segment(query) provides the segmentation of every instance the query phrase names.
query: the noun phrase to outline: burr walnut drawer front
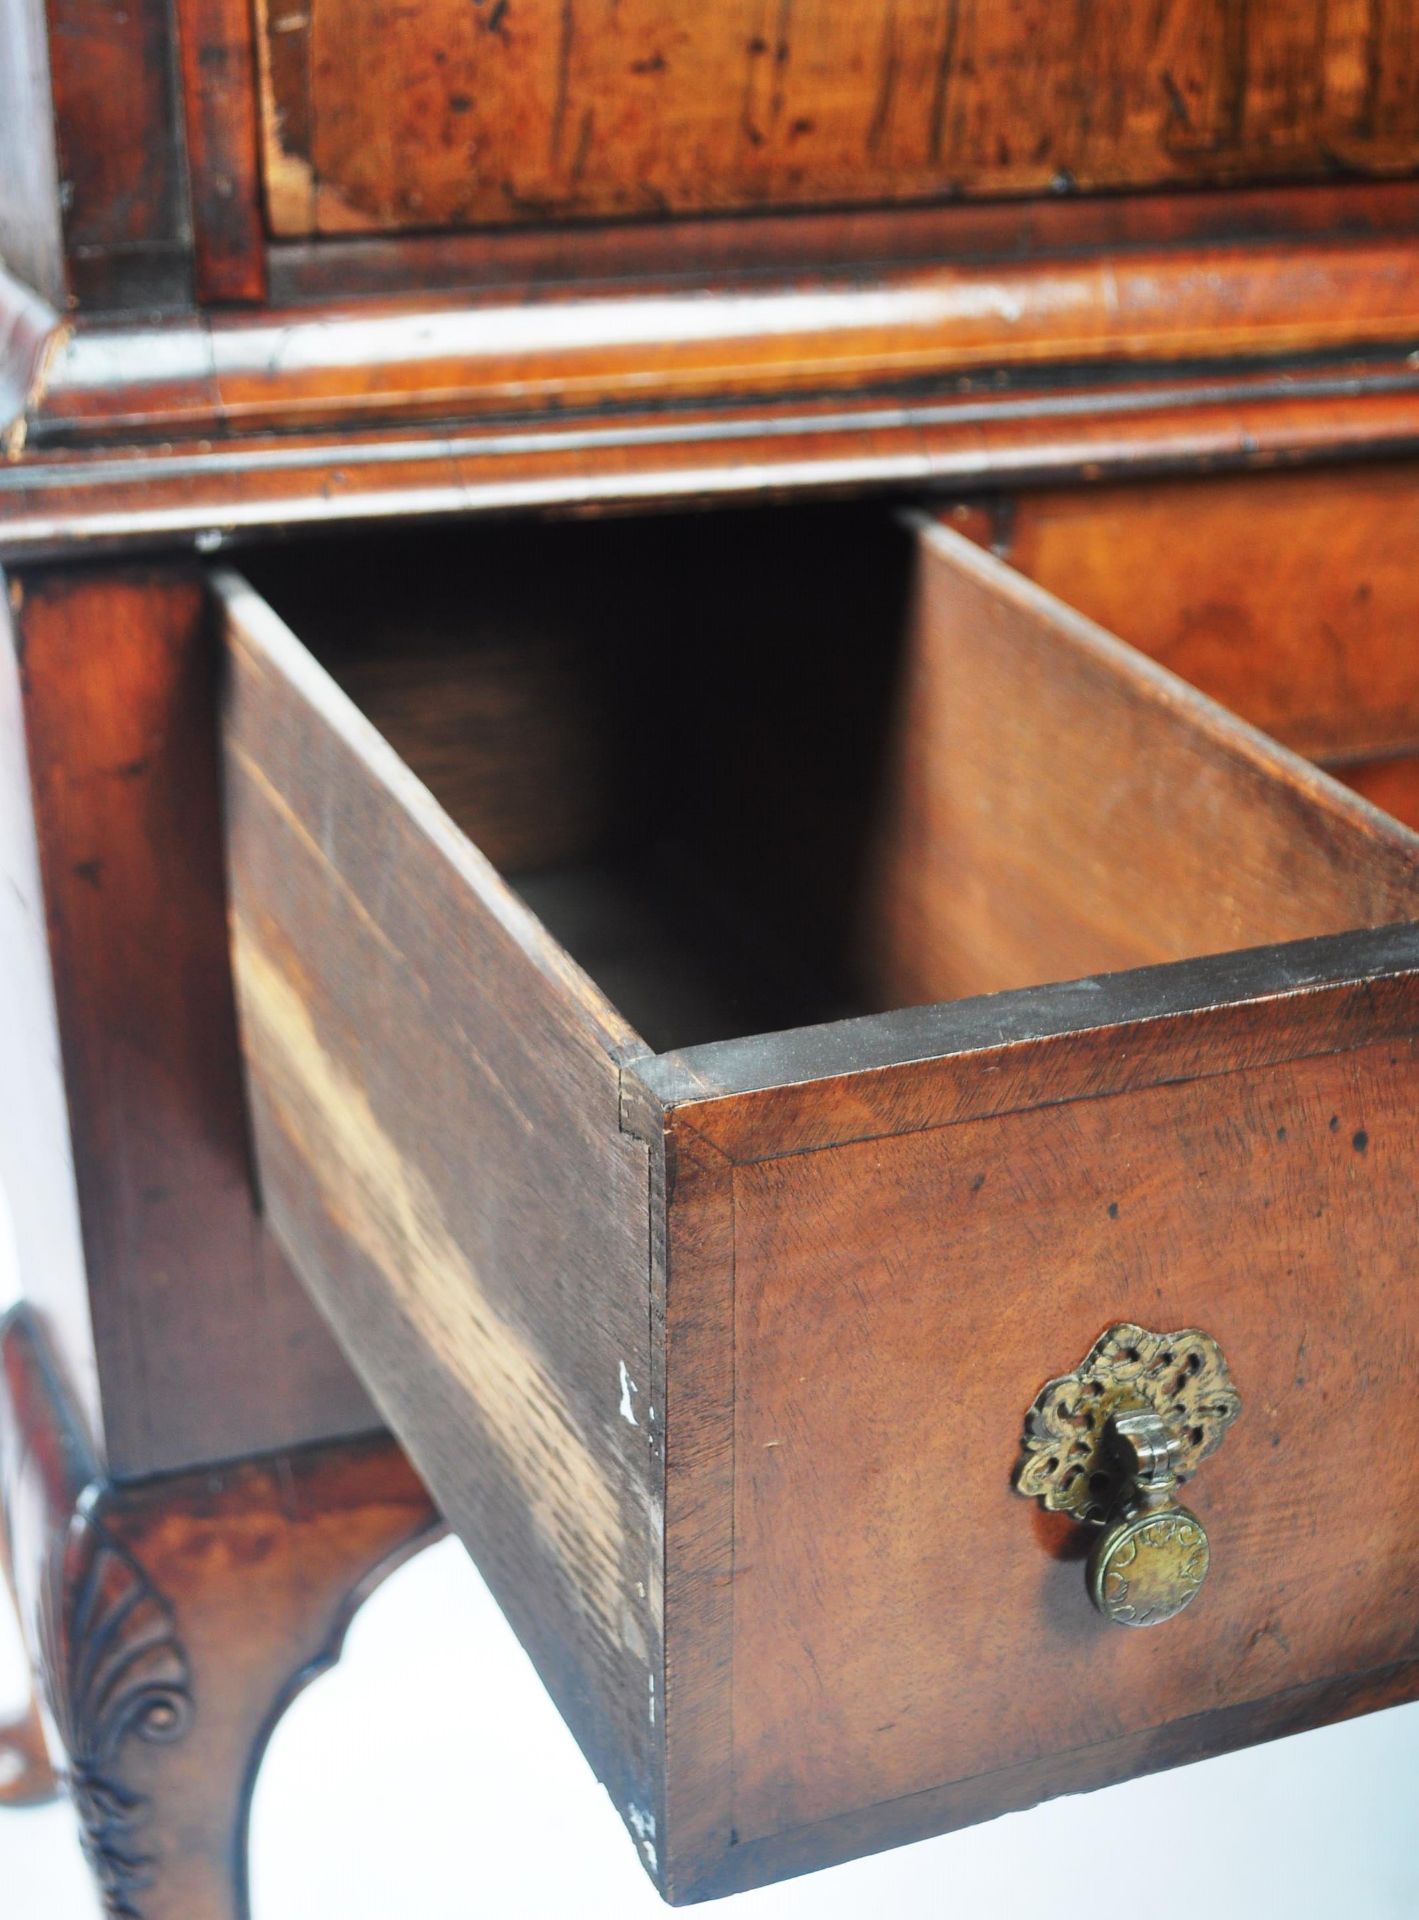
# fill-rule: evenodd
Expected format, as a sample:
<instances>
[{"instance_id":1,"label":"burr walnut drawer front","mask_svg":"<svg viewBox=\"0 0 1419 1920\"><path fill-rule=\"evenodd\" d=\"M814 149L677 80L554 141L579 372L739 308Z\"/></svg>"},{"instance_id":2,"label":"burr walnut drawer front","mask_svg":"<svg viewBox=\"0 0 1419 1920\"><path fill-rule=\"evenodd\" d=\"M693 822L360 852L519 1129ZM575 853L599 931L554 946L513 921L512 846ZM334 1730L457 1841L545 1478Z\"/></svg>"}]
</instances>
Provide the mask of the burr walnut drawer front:
<instances>
[{"instance_id":1,"label":"burr walnut drawer front","mask_svg":"<svg viewBox=\"0 0 1419 1920\"><path fill-rule=\"evenodd\" d=\"M372 14L353 0L317 0L298 10L256 0L262 152L267 221L281 238L609 219L1139 187L1403 172L1413 167L1415 143L1406 84L1414 37L1408 15L1340 22L1319 0L1297 0L1240 30L1209 0L1173 0L1165 15L1118 7L1069 21L1044 0L880 7L814 0L768 8L759 0L511 0L407 0L396 15Z\"/></svg>"},{"instance_id":2,"label":"burr walnut drawer front","mask_svg":"<svg viewBox=\"0 0 1419 1920\"><path fill-rule=\"evenodd\" d=\"M224 726L235 970L263 1203L287 1252L490 1582L669 1896L695 1899L1419 1692L1415 1121L1419 842L1406 829L971 542L1011 540L1036 565L1048 500L957 510L951 527L858 508L454 532L264 557L213 584L228 655ZM1136 1632L1106 1537L1176 1511L1173 1468L1194 1481L1185 1612ZM1264 597L1268 544L1223 580L1245 514L1234 501L1213 529L1219 593ZM1200 601L1210 542L1169 571L1166 540L1139 578ZM1287 621L1255 621L1249 685L1295 673L1265 641L1310 616L1301 594ZM1123 555L1142 505L1099 495ZM1353 544L1335 557L1396 592Z\"/></svg>"}]
</instances>

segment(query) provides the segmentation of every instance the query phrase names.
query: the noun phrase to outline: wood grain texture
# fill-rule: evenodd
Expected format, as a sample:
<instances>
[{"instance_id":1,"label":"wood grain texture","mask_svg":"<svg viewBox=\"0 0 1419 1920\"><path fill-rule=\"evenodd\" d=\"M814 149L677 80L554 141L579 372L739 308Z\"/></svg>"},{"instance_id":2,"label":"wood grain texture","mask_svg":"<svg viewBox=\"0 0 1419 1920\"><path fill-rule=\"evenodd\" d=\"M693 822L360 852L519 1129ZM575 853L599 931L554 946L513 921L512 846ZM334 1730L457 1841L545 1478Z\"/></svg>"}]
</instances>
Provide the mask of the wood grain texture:
<instances>
[{"instance_id":1,"label":"wood grain texture","mask_svg":"<svg viewBox=\"0 0 1419 1920\"><path fill-rule=\"evenodd\" d=\"M256 109L256 57L251 10L242 0L177 0L187 155L192 207L194 292L198 302L260 303L266 294L265 237L261 213Z\"/></svg>"},{"instance_id":2,"label":"wood grain texture","mask_svg":"<svg viewBox=\"0 0 1419 1920\"><path fill-rule=\"evenodd\" d=\"M734 1496L733 1166L728 1156L689 1126L668 1127L654 1108L641 1122L654 1150L661 1215L655 1288L662 1330L660 1395L665 1412L665 1720L661 1884L668 1899L677 1904L686 1886L685 1864L718 1861L735 1850L733 1771L733 1678L735 1610L733 1541L724 1524ZM640 1087L631 1074L627 1089L633 1103Z\"/></svg>"},{"instance_id":3,"label":"wood grain texture","mask_svg":"<svg viewBox=\"0 0 1419 1920\"><path fill-rule=\"evenodd\" d=\"M338 1661L347 1626L375 1586L443 1531L440 1517L402 1452L386 1433L223 1466L200 1476L165 1477L132 1489L107 1490L95 1506L98 1523L169 1605L191 1679L192 1717L181 1739L169 1745L133 1745L125 1758L123 1785L149 1804L156 1849L140 1898L143 1920L250 1920L247 1847L251 1799L261 1759L277 1721L304 1686ZM374 1737L395 1738L394 1714Z\"/></svg>"},{"instance_id":4,"label":"wood grain texture","mask_svg":"<svg viewBox=\"0 0 1419 1920\"><path fill-rule=\"evenodd\" d=\"M1390 347L1419 333L1419 261L1409 235L1312 242L1301 255L1289 244L1121 248L1065 258L906 262L855 269L558 287L531 299L520 284L470 296L401 294L319 306L80 325L61 344L27 429L34 446L70 439L209 434L499 414L534 417L548 410L885 391L908 382L997 377L1011 368L1159 366Z\"/></svg>"},{"instance_id":5,"label":"wood grain texture","mask_svg":"<svg viewBox=\"0 0 1419 1920\"><path fill-rule=\"evenodd\" d=\"M1035 1L1002 9L983 0L900 0L887 11L814 0L742 0L698 11L674 0L524 0L516 7L421 0L378 24L349 0L323 0L295 13L263 0L265 162L268 214L278 235L717 211L729 208L999 194L1412 170L1416 152L1411 90L1419 58L1419 24L1411 7L1329 9L1321 3L1248 5L1181 0L1142 13L1118 0L1078 16Z\"/></svg>"},{"instance_id":6,"label":"wood grain texture","mask_svg":"<svg viewBox=\"0 0 1419 1920\"><path fill-rule=\"evenodd\" d=\"M671 1904L714 1899L976 1824L1059 1797L1079 1794L1408 1702L1419 1696L1419 1661L1408 1660L1361 1675L1347 1675L1270 1697L1186 1717L1074 1753L1052 1754L990 1776L957 1782L734 1847L707 1873L684 1875Z\"/></svg>"},{"instance_id":7,"label":"wood grain texture","mask_svg":"<svg viewBox=\"0 0 1419 1920\"><path fill-rule=\"evenodd\" d=\"M1419 536L1419 491L1413 466L1405 464L1110 488L1022 493L991 531L996 551L1023 573L1288 745L1317 760L1379 759L1419 744L1419 651L1413 640L1419 597L1413 558Z\"/></svg>"},{"instance_id":8,"label":"wood grain texture","mask_svg":"<svg viewBox=\"0 0 1419 1920\"><path fill-rule=\"evenodd\" d=\"M1343 178L1334 182L1142 192L1098 196L1054 195L1034 199L749 212L706 219L601 222L333 236L274 244L269 251L270 296L274 306L298 305L353 296L386 297L395 288L466 293L498 285L538 291L574 283L700 277L779 270L807 274L912 261L967 263L1095 254L1145 247L1177 249L1211 245L1266 247L1286 240L1297 251L1321 241L1360 241L1412 235L1419 212L1419 181L1360 181Z\"/></svg>"},{"instance_id":9,"label":"wood grain texture","mask_svg":"<svg viewBox=\"0 0 1419 1920\"><path fill-rule=\"evenodd\" d=\"M55 0L49 11L49 51L69 293L75 304L100 311L171 309L191 305L191 236L185 165L177 100L177 54L172 19L164 0L133 0L119 8L103 0Z\"/></svg>"},{"instance_id":10,"label":"wood grain texture","mask_svg":"<svg viewBox=\"0 0 1419 1920\"><path fill-rule=\"evenodd\" d=\"M1411 453L1419 440L1419 375L1403 362L1359 366L1088 382L1068 390L1034 379L822 400L803 397L680 409L618 407L592 420L536 419L417 430L363 426L312 433L250 434L218 444L200 438L63 449L63 441L0 468L0 559L190 546L339 524L549 511L605 512L662 505L775 500L874 491L970 490L1026 481L1303 463L1365 452Z\"/></svg>"},{"instance_id":11,"label":"wood grain texture","mask_svg":"<svg viewBox=\"0 0 1419 1920\"><path fill-rule=\"evenodd\" d=\"M748 1840L890 1798L1141 1731L1166 1720L1389 1664L1414 1653L1419 1547L1404 1502L1291 1469L1329 1434L1373 1458L1393 1433L1408 1434L1419 1325L1404 1304L1419 1224L1412 1148L1418 1057L1412 1040L1229 1079L992 1119L952 1130L760 1164L735 1175L736 1523L734 1737L736 1830ZM1024 1411L1045 1379L1074 1364L1104 1326L1131 1318L1161 1329L1201 1325L1221 1341L1250 1414L1191 1492L1211 1531L1215 1567L1203 1603L1170 1633L1104 1636L1090 1609L1070 1529L1040 1524L1008 1486ZM814 1581L815 1542L833 1541L831 1580Z\"/></svg>"},{"instance_id":12,"label":"wood grain texture","mask_svg":"<svg viewBox=\"0 0 1419 1920\"><path fill-rule=\"evenodd\" d=\"M1106 634L952 531L935 524L922 532L916 599L862 913L860 948L875 1005L903 1006L1405 919L1419 904L1419 840Z\"/></svg>"},{"instance_id":13,"label":"wood grain texture","mask_svg":"<svg viewBox=\"0 0 1419 1920\"><path fill-rule=\"evenodd\" d=\"M637 1838L653 1842L661 1593L657 1415L652 1413L648 1151L619 1130L619 1063L644 1049L591 983L565 958L362 717L251 590L230 578L219 583L231 670L224 725L237 984L264 1204L281 1238L490 1584Z\"/></svg>"},{"instance_id":14,"label":"wood grain texture","mask_svg":"<svg viewBox=\"0 0 1419 1920\"><path fill-rule=\"evenodd\" d=\"M1418 1330L1404 1281L1419 1230L1413 1187L1413 1114L1419 1087L1419 930L1409 927L1115 977L1095 1013L1076 989L1054 988L837 1027L786 1039L781 1057L757 1063L780 1084L735 1087L734 1048L704 1048L628 1070L651 1096L638 1116L667 1149L668 1806L693 1811L667 1835L672 1898L706 1897L1416 1692L1413 1607L1377 1598L1419 1588L1419 1546L1389 1488L1295 1471L1306 1450L1406 1426ZM1044 1379L1075 1362L1107 1323L1131 1317L1157 1327L1201 1323L1224 1344L1245 1413L1193 1491L1214 1538L1214 1570L1195 1612L1155 1633L1124 1635L1093 1616L1068 1526L1036 1514L1009 1488L1023 1414ZM915 1020L932 1022L935 1057L910 1059Z\"/></svg>"},{"instance_id":15,"label":"wood grain texture","mask_svg":"<svg viewBox=\"0 0 1419 1920\"><path fill-rule=\"evenodd\" d=\"M18 576L16 612L30 768L110 1472L125 1478L373 1427L377 1418L255 1212L228 953L215 732L216 665L200 577L158 570L103 574L73 572Z\"/></svg>"}]
</instances>

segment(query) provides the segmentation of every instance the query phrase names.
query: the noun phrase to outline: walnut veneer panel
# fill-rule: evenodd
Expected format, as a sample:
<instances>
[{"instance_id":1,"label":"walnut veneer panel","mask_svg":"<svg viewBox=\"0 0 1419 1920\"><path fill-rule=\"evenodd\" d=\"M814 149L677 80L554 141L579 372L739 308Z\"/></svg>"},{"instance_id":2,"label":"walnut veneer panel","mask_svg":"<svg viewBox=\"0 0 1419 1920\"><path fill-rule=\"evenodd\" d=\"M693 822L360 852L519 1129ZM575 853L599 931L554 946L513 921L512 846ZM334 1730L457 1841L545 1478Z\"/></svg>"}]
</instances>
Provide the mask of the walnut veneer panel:
<instances>
[{"instance_id":1,"label":"walnut veneer panel","mask_svg":"<svg viewBox=\"0 0 1419 1920\"><path fill-rule=\"evenodd\" d=\"M358 0L317 0L299 9L264 0L261 11L266 194L271 223L279 235L497 224L573 216L643 215L1214 180L1411 169L1419 153L1412 103L1419 49L1419 15L1413 5L1329 8L1316 0L1176 0L1144 10L1120 0L1078 9L1029 0L894 0L887 7L837 0L734 0L711 6L664 0L429 0L374 14Z\"/></svg>"},{"instance_id":2,"label":"walnut veneer panel","mask_svg":"<svg viewBox=\"0 0 1419 1920\"><path fill-rule=\"evenodd\" d=\"M1416 1651L1419 1539L1409 1511L1418 1487L1348 1469L1419 1440L1412 1382L1419 1363L1419 1309L1408 1281L1419 1230L1413 1171L1419 1052L1413 1040L836 1148L735 1170L735 1660L733 1694L735 1827L745 1840L958 1779L1008 1768L1331 1676L1383 1666ZM1128 1319L1162 1330L1200 1325L1223 1343L1246 1414L1189 1495L1210 1529L1215 1570L1197 1607L1159 1632L1102 1631L1084 1589L1076 1529L1029 1508L1009 1487L1023 1413L1044 1380L1076 1363L1105 1326Z\"/></svg>"},{"instance_id":3,"label":"walnut veneer panel","mask_svg":"<svg viewBox=\"0 0 1419 1920\"><path fill-rule=\"evenodd\" d=\"M1419 745L1419 566L1419 491L1412 466L1401 464L1175 480L1025 493L1011 503L987 536L1014 567L1297 751L1335 764L1400 754Z\"/></svg>"}]
</instances>

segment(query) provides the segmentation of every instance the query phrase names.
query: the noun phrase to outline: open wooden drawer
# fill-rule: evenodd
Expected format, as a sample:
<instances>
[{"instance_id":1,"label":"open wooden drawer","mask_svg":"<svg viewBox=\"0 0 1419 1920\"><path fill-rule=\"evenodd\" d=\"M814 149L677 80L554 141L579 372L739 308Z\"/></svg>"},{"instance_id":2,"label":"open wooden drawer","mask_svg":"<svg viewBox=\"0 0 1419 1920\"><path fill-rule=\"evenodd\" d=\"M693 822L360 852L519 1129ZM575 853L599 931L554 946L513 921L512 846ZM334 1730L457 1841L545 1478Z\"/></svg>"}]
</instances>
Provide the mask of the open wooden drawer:
<instances>
[{"instance_id":1,"label":"open wooden drawer","mask_svg":"<svg viewBox=\"0 0 1419 1920\"><path fill-rule=\"evenodd\" d=\"M1419 1405L1415 1120L1419 1099L1419 839L947 527L870 510L830 510L453 533L269 558L215 586L231 658L225 722L235 962L263 1199L278 1235L509 1614L670 1898L699 1898L1419 1693L1419 1546L1411 1468ZM1189 1611L1146 1632L1122 1631L1090 1608L1082 1528L1015 1493L1023 1423L1037 1393L1115 1323L1206 1331L1223 1347L1243 1411L1189 1497L1211 1532L1212 1573Z\"/></svg>"}]
</instances>

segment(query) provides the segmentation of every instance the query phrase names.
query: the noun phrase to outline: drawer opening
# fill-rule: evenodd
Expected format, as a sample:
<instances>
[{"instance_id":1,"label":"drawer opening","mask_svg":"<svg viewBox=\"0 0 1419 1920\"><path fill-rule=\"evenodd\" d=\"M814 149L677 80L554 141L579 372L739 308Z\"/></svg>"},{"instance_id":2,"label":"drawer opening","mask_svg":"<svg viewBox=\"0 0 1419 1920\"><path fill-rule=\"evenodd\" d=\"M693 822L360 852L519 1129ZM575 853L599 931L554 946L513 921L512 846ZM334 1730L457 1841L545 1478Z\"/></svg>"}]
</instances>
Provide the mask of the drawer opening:
<instances>
[{"instance_id":1,"label":"drawer opening","mask_svg":"<svg viewBox=\"0 0 1419 1920\"><path fill-rule=\"evenodd\" d=\"M976 570L955 536L859 506L377 536L338 556L273 551L247 569L255 585L638 1033L657 1051L1381 923L1413 911L1412 843L1294 759L986 557Z\"/></svg>"}]
</instances>

